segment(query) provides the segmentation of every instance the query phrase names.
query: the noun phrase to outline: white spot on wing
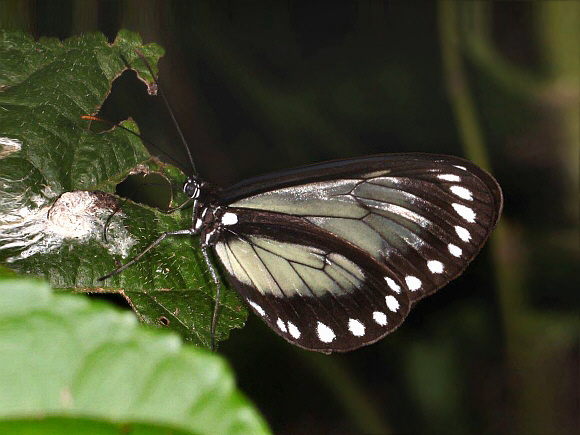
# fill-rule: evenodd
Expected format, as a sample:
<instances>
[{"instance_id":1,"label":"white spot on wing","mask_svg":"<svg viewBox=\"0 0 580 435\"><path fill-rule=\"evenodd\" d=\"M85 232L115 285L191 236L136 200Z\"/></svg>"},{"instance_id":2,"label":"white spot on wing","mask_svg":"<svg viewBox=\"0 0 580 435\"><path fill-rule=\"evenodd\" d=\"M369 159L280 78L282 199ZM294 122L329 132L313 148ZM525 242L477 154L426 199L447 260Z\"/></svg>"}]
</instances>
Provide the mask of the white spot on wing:
<instances>
[{"instance_id":1,"label":"white spot on wing","mask_svg":"<svg viewBox=\"0 0 580 435\"><path fill-rule=\"evenodd\" d=\"M250 300L248 300L248 302L261 316L265 316L266 313L262 307L256 303Z\"/></svg>"},{"instance_id":2,"label":"white spot on wing","mask_svg":"<svg viewBox=\"0 0 580 435\"><path fill-rule=\"evenodd\" d=\"M459 247L455 245L450 243L449 245L448 243L448 249L451 254L456 257L460 257L462 254L462 249Z\"/></svg>"},{"instance_id":3,"label":"white spot on wing","mask_svg":"<svg viewBox=\"0 0 580 435\"><path fill-rule=\"evenodd\" d=\"M238 218L236 214L229 212L225 212L227 213L224 213L221 219L222 224L227 226L228 225L233 225L237 223L238 222Z\"/></svg>"},{"instance_id":4,"label":"white spot on wing","mask_svg":"<svg viewBox=\"0 0 580 435\"><path fill-rule=\"evenodd\" d=\"M457 196L463 199L471 201L473 200L472 192L468 189L462 186L456 185L454 185L450 187L450 191Z\"/></svg>"},{"instance_id":5,"label":"white spot on wing","mask_svg":"<svg viewBox=\"0 0 580 435\"><path fill-rule=\"evenodd\" d=\"M386 296L385 301L386 299L386 304L390 311L395 312L397 311L400 305L396 298L394 296L390 295L388 296Z\"/></svg>"},{"instance_id":6,"label":"white spot on wing","mask_svg":"<svg viewBox=\"0 0 580 435\"><path fill-rule=\"evenodd\" d=\"M465 242L468 242L471 238L471 236L468 230L460 226L455 226L455 229L457 234L460 238L462 240Z\"/></svg>"},{"instance_id":7,"label":"white spot on wing","mask_svg":"<svg viewBox=\"0 0 580 435\"><path fill-rule=\"evenodd\" d=\"M385 277L385 279L388 285L391 289L392 290L397 293L400 293L401 288L400 287L394 280L389 277Z\"/></svg>"},{"instance_id":8,"label":"white spot on wing","mask_svg":"<svg viewBox=\"0 0 580 435\"><path fill-rule=\"evenodd\" d=\"M365 332L365 327L359 320L351 318L352 319L349 319L348 327L350 332L355 336L359 337L364 336Z\"/></svg>"},{"instance_id":9,"label":"white spot on wing","mask_svg":"<svg viewBox=\"0 0 580 435\"><path fill-rule=\"evenodd\" d=\"M333 341L334 340L336 336L334 332L331 328L324 324L318 321L317 326L317 333L320 340L321 341L325 343L329 343Z\"/></svg>"},{"instance_id":10,"label":"white spot on wing","mask_svg":"<svg viewBox=\"0 0 580 435\"><path fill-rule=\"evenodd\" d=\"M289 321L287 322L288 326L288 330L291 336L295 339L296 339L300 338L301 334L297 327L291 322Z\"/></svg>"},{"instance_id":11,"label":"white spot on wing","mask_svg":"<svg viewBox=\"0 0 580 435\"><path fill-rule=\"evenodd\" d=\"M384 312L376 311L374 312L373 313L373 318L376 323L381 326L385 326L387 323L387 318Z\"/></svg>"},{"instance_id":12,"label":"white spot on wing","mask_svg":"<svg viewBox=\"0 0 580 435\"><path fill-rule=\"evenodd\" d=\"M455 182L459 182L462 180L461 179L458 175L452 174L440 174L436 176L438 178L445 181Z\"/></svg>"},{"instance_id":13,"label":"white spot on wing","mask_svg":"<svg viewBox=\"0 0 580 435\"><path fill-rule=\"evenodd\" d=\"M455 203L453 203L452 206L457 213L464 219L468 222L473 223L475 222L476 213L470 208L461 204Z\"/></svg>"},{"instance_id":14,"label":"white spot on wing","mask_svg":"<svg viewBox=\"0 0 580 435\"><path fill-rule=\"evenodd\" d=\"M276 323L279 329L284 332L285 332L286 334L287 330L285 323L282 320L281 318L278 318Z\"/></svg>"},{"instance_id":15,"label":"white spot on wing","mask_svg":"<svg viewBox=\"0 0 580 435\"><path fill-rule=\"evenodd\" d=\"M414 276L405 276L405 281L410 291L414 291L418 290L421 286L422 284L420 279Z\"/></svg>"},{"instance_id":16,"label":"white spot on wing","mask_svg":"<svg viewBox=\"0 0 580 435\"><path fill-rule=\"evenodd\" d=\"M435 274L439 274L443 273L444 269L444 265L440 261L434 260L430 260L426 263L430 271Z\"/></svg>"}]
</instances>

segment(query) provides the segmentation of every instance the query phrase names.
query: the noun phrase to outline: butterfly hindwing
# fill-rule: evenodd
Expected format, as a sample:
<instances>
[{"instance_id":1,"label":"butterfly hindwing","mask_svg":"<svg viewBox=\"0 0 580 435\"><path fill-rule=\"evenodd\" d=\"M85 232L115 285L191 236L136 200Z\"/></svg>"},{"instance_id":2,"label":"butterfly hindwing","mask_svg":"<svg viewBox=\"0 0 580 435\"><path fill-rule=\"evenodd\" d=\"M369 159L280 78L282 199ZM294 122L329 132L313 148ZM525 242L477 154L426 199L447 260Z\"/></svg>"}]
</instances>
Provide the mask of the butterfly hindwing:
<instances>
[{"instance_id":1,"label":"butterfly hindwing","mask_svg":"<svg viewBox=\"0 0 580 435\"><path fill-rule=\"evenodd\" d=\"M214 247L214 252L222 263L230 281L254 312L276 332L287 340L303 348L325 352L351 350L376 341L398 327L409 311L410 303L406 293L393 290L393 286L402 287L396 275L359 248L302 219L276 213L230 208L227 212L236 216L236 223L225 227Z\"/></svg>"}]
</instances>

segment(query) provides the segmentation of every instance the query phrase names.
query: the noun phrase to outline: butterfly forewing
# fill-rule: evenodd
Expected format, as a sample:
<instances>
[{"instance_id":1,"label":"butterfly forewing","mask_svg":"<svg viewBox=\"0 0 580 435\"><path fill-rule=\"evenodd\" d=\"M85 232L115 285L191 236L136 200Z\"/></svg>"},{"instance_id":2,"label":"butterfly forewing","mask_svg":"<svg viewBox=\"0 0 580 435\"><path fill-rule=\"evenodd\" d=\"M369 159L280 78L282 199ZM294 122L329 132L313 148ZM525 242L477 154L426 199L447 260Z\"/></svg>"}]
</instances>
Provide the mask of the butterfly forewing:
<instances>
[{"instance_id":1,"label":"butterfly forewing","mask_svg":"<svg viewBox=\"0 0 580 435\"><path fill-rule=\"evenodd\" d=\"M407 314L410 305L441 287L461 273L481 248L496 224L502 208L501 191L496 181L484 171L467 161L453 157L418 154L376 156L331 162L267 175L243 182L223 191L219 200L220 207L236 218L234 223L225 226L214 247L233 284L256 313L284 338L302 347L326 352L350 350L375 341L397 327Z\"/></svg>"},{"instance_id":2,"label":"butterfly forewing","mask_svg":"<svg viewBox=\"0 0 580 435\"><path fill-rule=\"evenodd\" d=\"M396 275L359 248L300 218L269 212L231 208L227 211L237 216L237 223L227 227L213 248L233 285L256 314L285 339L303 348L325 352L351 350L379 339L399 326L408 312L410 303L406 293L394 290L386 281L402 286Z\"/></svg>"}]
</instances>

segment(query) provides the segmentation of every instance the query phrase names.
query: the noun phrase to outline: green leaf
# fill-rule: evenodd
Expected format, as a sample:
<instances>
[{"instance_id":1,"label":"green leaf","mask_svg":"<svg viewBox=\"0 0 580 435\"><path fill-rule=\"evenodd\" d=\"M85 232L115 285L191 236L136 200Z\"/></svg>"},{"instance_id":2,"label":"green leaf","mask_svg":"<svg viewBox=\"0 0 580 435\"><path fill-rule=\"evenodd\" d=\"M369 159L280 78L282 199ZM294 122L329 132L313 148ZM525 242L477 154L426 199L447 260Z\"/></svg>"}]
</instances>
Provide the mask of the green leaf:
<instances>
[{"instance_id":1,"label":"green leaf","mask_svg":"<svg viewBox=\"0 0 580 435\"><path fill-rule=\"evenodd\" d=\"M266 425L254 408L236 388L231 369L222 358L204 349L185 345L176 335L153 330L139 324L132 313L112 309L102 302L91 300L85 296L53 294L47 284L37 281L18 279L1 279L0 284L0 433L19 432L21 423L31 434L38 421L40 428L61 427L56 433L78 433L74 428L87 423L89 433L102 426L112 433L116 425L127 429L140 428L138 433L151 433L154 425L166 426L157 433L173 433L179 430L199 434L256 434L269 433Z\"/></svg>"},{"instance_id":2,"label":"green leaf","mask_svg":"<svg viewBox=\"0 0 580 435\"><path fill-rule=\"evenodd\" d=\"M191 227L191 208L168 215L138 204L125 203L120 213L112 214L120 203L113 193L117 184L138 167L143 171L158 171L168 178L175 179L177 170L151 157L137 136L121 129L101 134L92 133L80 116L95 113L109 93L112 80L126 69L122 56L146 80L153 80L134 50L139 49L154 68L163 51L157 44L142 45L139 35L125 31L120 32L114 44L109 46L102 34L90 34L71 38L63 42L53 39L42 39L36 42L21 33L0 32L0 262L16 272L46 277L60 291L118 293L124 297L142 320L150 324L166 325L197 345L209 347L215 288L202 259L198 241L189 237L168 238L135 265L119 275L102 282L96 280L138 254L164 232ZM230 329L243 326L247 312L233 291L226 289L222 293L216 339L227 339ZM134 123L126 122L125 127L137 132ZM104 237L105 223L112 217Z\"/></svg>"}]
</instances>

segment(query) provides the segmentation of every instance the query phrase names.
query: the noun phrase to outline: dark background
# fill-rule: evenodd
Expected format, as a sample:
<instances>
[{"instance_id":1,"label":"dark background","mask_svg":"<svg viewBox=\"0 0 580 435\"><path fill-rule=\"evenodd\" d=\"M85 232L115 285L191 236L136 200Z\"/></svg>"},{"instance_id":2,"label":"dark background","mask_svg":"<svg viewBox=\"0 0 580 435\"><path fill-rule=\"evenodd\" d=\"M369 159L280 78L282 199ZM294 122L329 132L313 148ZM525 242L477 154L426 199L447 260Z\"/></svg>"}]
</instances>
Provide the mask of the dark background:
<instances>
[{"instance_id":1,"label":"dark background","mask_svg":"<svg viewBox=\"0 0 580 435\"><path fill-rule=\"evenodd\" d=\"M102 31L112 43L119 28L139 32L145 42L156 42L167 50L159 65L159 79L190 147L198 171L206 181L226 185L252 175L328 159L377 153L415 151L452 154L472 158L493 172L504 190L505 206L501 224L488 246L462 276L416 307L399 331L376 344L345 355L319 356L288 345L252 315L244 329L234 332L219 350L234 367L240 387L260 408L276 434L408 433L578 433L578 283L578 240L579 7L577 2L438 2L169 2L152 0L123 2L75 1L1 1L1 27L27 31L37 38L46 36L62 38L85 32ZM187 164L173 125L159 102L143 102L143 95L128 78L115 85L133 92L123 108L136 119L145 138L170 149L169 153Z\"/></svg>"}]
</instances>

